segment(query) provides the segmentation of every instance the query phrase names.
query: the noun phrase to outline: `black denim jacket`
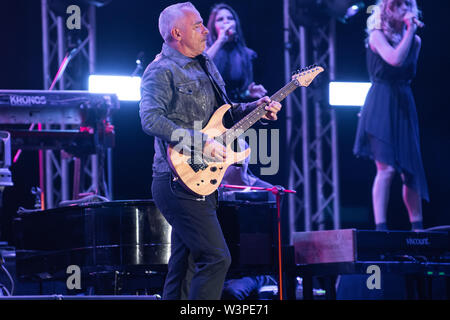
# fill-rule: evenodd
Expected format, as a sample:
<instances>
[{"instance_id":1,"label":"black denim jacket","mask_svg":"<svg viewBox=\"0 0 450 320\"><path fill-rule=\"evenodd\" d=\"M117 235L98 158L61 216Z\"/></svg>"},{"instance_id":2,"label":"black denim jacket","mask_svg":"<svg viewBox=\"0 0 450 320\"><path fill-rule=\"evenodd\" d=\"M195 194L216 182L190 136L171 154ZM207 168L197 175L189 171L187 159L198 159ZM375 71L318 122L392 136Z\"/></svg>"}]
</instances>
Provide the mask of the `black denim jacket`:
<instances>
[{"instance_id":1,"label":"black denim jacket","mask_svg":"<svg viewBox=\"0 0 450 320\"><path fill-rule=\"evenodd\" d=\"M188 141L187 146L201 151L207 137L199 131L205 126L213 113L223 102L218 102L211 82L197 60L187 57L164 43L160 57L154 60L146 69L142 78L141 87L140 115L142 128L146 133L155 137L155 153L153 165L153 175L171 171L167 159L167 147L169 143L179 143L181 136L183 141ZM256 103L234 104L231 113L233 121L238 121L256 107ZM225 92L224 82L216 67L206 54L202 54L206 57L206 66L218 85ZM177 139L173 139L175 131Z\"/></svg>"}]
</instances>

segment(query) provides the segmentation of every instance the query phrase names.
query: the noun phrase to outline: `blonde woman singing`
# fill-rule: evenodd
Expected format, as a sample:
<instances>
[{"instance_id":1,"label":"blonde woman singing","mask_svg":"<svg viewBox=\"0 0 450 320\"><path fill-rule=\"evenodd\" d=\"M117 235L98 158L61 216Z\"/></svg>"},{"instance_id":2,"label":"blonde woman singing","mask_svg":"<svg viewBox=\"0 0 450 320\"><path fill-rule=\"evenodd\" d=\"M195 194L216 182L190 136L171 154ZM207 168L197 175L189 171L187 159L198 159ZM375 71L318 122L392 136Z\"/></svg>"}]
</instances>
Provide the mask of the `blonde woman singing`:
<instances>
[{"instance_id":1,"label":"blonde woman singing","mask_svg":"<svg viewBox=\"0 0 450 320\"><path fill-rule=\"evenodd\" d=\"M403 182L402 197L409 215L409 219L413 230L417 231L423 229L422 206L422 199L429 201L428 189L420 151L418 122L415 102L410 84L415 76L417 63L421 46L421 38L416 34L417 28L424 26L418 19L419 11L415 0L379 0L372 14L368 19L367 58L367 64L372 84L361 113L355 140L354 153L357 157L369 158L375 162L377 173L373 183L372 194L374 217L377 230L387 230L386 220L391 183L395 173L400 173Z\"/></svg>"}]
</instances>

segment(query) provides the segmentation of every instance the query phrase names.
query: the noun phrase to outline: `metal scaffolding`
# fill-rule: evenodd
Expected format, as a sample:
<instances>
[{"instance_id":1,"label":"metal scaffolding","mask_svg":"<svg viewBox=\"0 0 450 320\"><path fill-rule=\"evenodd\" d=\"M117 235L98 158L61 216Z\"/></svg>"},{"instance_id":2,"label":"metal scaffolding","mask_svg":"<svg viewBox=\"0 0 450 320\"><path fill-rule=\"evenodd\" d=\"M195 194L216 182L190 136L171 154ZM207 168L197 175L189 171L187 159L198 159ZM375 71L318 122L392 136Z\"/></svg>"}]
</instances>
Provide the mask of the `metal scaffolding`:
<instances>
[{"instance_id":1,"label":"metal scaffolding","mask_svg":"<svg viewBox=\"0 0 450 320\"><path fill-rule=\"evenodd\" d=\"M96 29L95 8L92 4L81 12L81 29L69 30L66 25L66 19L70 16L66 12L66 8L52 6L55 2L41 0L42 30L43 65L43 76L44 90L51 88L53 80L67 53L76 48L77 53L62 75L57 86L51 89L66 90L83 90L86 75L94 73L95 69L95 55L96 51L95 42ZM45 150L45 165L44 170L45 182L41 189L45 195L45 210L55 207L59 202L74 199L77 195L70 195L71 176L68 171L72 163L75 170L79 169L84 176L84 184L80 186L80 193L90 193L101 194L107 197L110 190L100 182L99 171L99 162L98 155L89 156L84 163L63 151L57 152L50 150ZM45 129L65 130L69 129L64 123L56 126L46 125Z\"/></svg>"},{"instance_id":2,"label":"metal scaffolding","mask_svg":"<svg viewBox=\"0 0 450 320\"><path fill-rule=\"evenodd\" d=\"M286 134L288 150L288 188L297 190L297 197L288 197L288 206L291 241L293 232L332 229L340 228L339 209L339 188L337 126L335 110L330 107L328 101L328 82L335 80L335 46L336 20L329 18L322 23L312 26L300 23L293 8L298 8L294 0L284 0L284 19L285 69L286 81L290 81L292 71L315 64L324 67L326 74L321 74L310 87L297 90L286 99Z\"/></svg>"}]
</instances>

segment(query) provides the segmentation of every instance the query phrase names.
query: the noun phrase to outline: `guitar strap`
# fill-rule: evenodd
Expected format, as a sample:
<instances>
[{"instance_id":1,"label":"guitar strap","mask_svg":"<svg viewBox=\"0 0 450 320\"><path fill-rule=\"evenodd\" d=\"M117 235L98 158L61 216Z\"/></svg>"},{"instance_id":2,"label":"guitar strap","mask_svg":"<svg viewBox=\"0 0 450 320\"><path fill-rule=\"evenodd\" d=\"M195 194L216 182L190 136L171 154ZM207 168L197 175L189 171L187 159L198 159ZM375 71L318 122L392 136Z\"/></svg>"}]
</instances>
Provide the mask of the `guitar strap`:
<instances>
[{"instance_id":1,"label":"guitar strap","mask_svg":"<svg viewBox=\"0 0 450 320\"><path fill-rule=\"evenodd\" d=\"M217 83L214 78L209 71L206 65L206 58L202 55L200 55L196 57L196 58L210 80L213 86L215 92L216 98L219 103L219 101L224 102L219 104L221 104L225 103L231 105L232 109L235 105L231 101L226 94ZM226 112L230 115L231 123L227 123L227 119L224 119L225 123L225 125L231 125L236 122L235 121L232 113L231 108ZM235 164L238 166L242 166L242 164ZM237 147L239 151L239 143Z\"/></svg>"},{"instance_id":2,"label":"guitar strap","mask_svg":"<svg viewBox=\"0 0 450 320\"><path fill-rule=\"evenodd\" d=\"M210 80L214 88L217 100L229 104L233 107L234 105L231 101L226 94L217 83L214 78L209 71L206 65L206 58L202 55L198 55L196 58L199 62L200 65Z\"/></svg>"}]
</instances>

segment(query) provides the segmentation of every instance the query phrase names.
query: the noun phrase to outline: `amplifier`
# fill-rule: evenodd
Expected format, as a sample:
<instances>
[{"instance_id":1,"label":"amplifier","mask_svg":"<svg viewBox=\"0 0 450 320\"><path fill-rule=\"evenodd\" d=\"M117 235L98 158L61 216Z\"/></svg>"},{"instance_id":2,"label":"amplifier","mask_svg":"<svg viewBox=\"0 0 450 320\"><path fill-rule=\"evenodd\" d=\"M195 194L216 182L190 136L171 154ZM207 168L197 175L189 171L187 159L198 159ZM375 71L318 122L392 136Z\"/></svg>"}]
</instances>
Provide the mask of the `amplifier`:
<instances>
[{"instance_id":1,"label":"amplifier","mask_svg":"<svg viewBox=\"0 0 450 320\"><path fill-rule=\"evenodd\" d=\"M335 230L304 232L294 232L295 264L306 264L333 263L345 262L368 261L395 261L409 259L414 260L440 262L450 258L449 234L446 232L420 232L398 231L379 231L349 229Z\"/></svg>"},{"instance_id":2,"label":"amplifier","mask_svg":"<svg viewBox=\"0 0 450 320\"><path fill-rule=\"evenodd\" d=\"M276 242L276 207L274 203L252 202L243 201L235 202L221 201L217 210L217 217L220 224L232 258L232 263L229 269L239 268L246 266L275 266L276 260L274 245Z\"/></svg>"}]
</instances>

